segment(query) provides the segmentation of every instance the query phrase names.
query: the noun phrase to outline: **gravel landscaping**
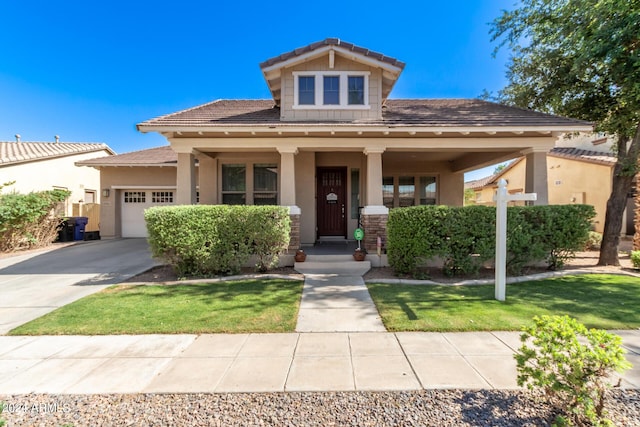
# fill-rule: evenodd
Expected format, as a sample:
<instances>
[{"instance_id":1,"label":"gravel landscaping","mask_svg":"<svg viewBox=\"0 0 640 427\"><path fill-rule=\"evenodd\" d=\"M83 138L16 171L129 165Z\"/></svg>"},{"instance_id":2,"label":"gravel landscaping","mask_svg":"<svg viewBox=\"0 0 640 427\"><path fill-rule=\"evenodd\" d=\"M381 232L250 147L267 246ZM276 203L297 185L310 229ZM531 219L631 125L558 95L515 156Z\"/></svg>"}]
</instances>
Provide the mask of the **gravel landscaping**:
<instances>
[{"instance_id":1,"label":"gravel landscaping","mask_svg":"<svg viewBox=\"0 0 640 427\"><path fill-rule=\"evenodd\" d=\"M0 396L5 403L6 412L1 415L8 421L8 426L201 426L481 426L547 426L555 415L538 395L524 391L505 391L423 390L419 391L386 392L267 393L221 394L150 394L128 395L36 395ZM640 392L636 390L613 390L610 395L608 403L609 416L617 426L640 426Z\"/></svg>"}]
</instances>

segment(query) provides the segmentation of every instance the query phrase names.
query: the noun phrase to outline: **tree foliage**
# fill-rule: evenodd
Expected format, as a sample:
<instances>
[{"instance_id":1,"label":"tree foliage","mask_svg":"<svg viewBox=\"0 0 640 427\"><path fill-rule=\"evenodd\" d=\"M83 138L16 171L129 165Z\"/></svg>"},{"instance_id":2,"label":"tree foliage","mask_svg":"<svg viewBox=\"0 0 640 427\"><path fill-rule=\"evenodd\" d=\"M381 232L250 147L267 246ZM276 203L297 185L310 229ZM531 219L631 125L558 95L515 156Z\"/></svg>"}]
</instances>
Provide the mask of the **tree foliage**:
<instances>
[{"instance_id":1,"label":"tree foliage","mask_svg":"<svg viewBox=\"0 0 640 427\"><path fill-rule=\"evenodd\" d=\"M512 53L507 72L509 83L499 94L500 100L511 105L590 121L594 123L596 131L616 136L618 161L614 170L613 188L607 207L607 213L600 260L600 264L618 264L617 248L627 192L637 171L638 155L640 151L640 0L522 0L514 10L505 12L493 22L491 33L493 41L498 41L498 49L506 45Z\"/></svg>"}]
</instances>

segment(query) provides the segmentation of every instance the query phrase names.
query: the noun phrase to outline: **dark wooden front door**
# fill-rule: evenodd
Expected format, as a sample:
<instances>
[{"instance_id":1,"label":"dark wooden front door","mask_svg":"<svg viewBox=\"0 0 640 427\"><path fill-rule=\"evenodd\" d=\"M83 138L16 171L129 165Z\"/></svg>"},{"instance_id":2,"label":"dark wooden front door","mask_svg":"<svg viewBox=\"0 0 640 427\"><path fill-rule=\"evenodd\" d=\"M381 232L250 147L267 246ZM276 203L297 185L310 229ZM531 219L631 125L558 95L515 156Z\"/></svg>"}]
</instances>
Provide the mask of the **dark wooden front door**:
<instances>
[{"instance_id":1,"label":"dark wooden front door","mask_svg":"<svg viewBox=\"0 0 640 427\"><path fill-rule=\"evenodd\" d=\"M344 236L346 239L347 227L346 213L347 211L346 201L347 175L347 170L345 167L317 168L317 236Z\"/></svg>"}]
</instances>

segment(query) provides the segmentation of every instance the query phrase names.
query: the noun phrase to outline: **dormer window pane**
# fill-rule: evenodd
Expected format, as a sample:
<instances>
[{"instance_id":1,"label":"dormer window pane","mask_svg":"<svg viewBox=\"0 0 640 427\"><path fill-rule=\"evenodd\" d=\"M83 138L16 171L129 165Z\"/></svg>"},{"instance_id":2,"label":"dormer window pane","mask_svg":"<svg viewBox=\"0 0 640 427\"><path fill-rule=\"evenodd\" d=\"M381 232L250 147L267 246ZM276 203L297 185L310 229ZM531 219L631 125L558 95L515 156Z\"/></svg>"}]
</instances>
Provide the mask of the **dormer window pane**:
<instances>
[{"instance_id":1,"label":"dormer window pane","mask_svg":"<svg viewBox=\"0 0 640 427\"><path fill-rule=\"evenodd\" d=\"M324 97L323 101L324 105L339 105L339 84L340 76L324 76Z\"/></svg>"},{"instance_id":2,"label":"dormer window pane","mask_svg":"<svg viewBox=\"0 0 640 427\"><path fill-rule=\"evenodd\" d=\"M364 105L364 76L348 76L348 105Z\"/></svg>"},{"instance_id":3,"label":"dormer window pane","mask_svg":"<svg viewBox=\"0 0 640 427\"><path fill-rule=\"evenodd\" d=\"M298 97L299 95L298 104L301 105L315 105L315 76L298 76Z\"/></svg>"}]
</instances>

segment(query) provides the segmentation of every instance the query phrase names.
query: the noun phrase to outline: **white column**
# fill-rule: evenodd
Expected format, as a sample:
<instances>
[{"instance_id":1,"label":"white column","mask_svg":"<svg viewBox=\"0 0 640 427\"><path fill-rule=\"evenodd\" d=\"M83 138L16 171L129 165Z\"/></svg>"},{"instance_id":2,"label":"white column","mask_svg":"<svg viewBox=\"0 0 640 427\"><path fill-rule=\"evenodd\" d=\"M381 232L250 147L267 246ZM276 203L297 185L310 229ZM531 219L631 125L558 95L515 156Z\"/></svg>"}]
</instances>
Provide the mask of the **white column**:
<instances>
[{"instance_id":1,"label":"white column","mask_svg":"<svg viewBox=\"0 0 640 427\"><path fill-rule=\"evenodd\" d=\"M386 150L382 147L375 147L371 148L365 148L364 153L367 157L366 190L366 201L363 214L387 214L388 210L383 203L382 178L383 178L382 169L382 153Z\"/></svg>"},{"instance_id":2,"label":"white column","mask_svg":"<svg viewBox=\"0 0 640 427\"><path fill-rule=\"evenodd\" d=\"M299 211L296 205L295 166L295 156L298 152L297 147L279 147L278 150L281 156L279 177L280 181L280 206L289 206L294 210Z\"/></svg>"},{"instance_id":3,"label":"white column","mask_svg":"<svg viewBox=\"0 0 640 427\"><path fill-rule=\"evenodd\" d=\"M526 193L537 193L537 200L533 204L540 205L548 205L548 189L547 166L547 151L538 151L530 150L525 152L526 156L525 192Z\"/></svg>"},{"instance_id":4,"label":"white column","mask_svg":"<svg viewBox=\"0 0 640 427\"><path fill-rule=\"evenodd\" d=\"M193 151L189 152L178 152L177 173L177 195L176 200L178 205L195 204L196 200L195 160L194 153Z\"/></svg>"}]
</instances>

